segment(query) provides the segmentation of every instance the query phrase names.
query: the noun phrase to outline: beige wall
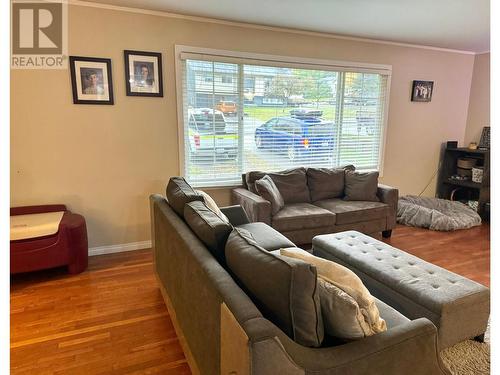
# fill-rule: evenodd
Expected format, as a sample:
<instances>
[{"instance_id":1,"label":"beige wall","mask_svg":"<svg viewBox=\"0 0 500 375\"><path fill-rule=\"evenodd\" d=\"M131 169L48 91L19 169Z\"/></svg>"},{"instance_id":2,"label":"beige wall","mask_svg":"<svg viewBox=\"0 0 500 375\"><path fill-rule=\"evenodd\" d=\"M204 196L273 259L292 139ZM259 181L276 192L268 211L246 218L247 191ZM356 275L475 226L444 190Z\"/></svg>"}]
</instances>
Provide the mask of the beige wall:
<instances>
[{"instance_id":1,"label":"beige wall","mask_svg":"<svg viewBox=\"0 0 500 375\"><path fill-rule=\"evenodd\" d=\"M452 139L463 141L467 117L467 111L474 56L464 54L346 40L201 22L70 5L69 18L69 52L73 55L111 58L115 99L114 106L73 105L69 71L12 70L11 80L11 205L63 202L87 218L90 246L100 246L135 242L150 239L148 195L154 192L163 192L168 177L179 174L174 59L174 45L179 44L262 53L385 64L392 64L393 70L383 182L400 188L402 194L417 193L425 186L437 167L441 142ZM123 49L163 52L165 98L147 98L127 97L125 93ZM431 103L410 103L411 82L415 79L433 80L435 89ZM229 204L229 190L212 191L219 204ZM425 192L432 195L434 187Z\"/></svg>"},{"instance_id":2,"label":"beige wall","mask_svg":"<svg viewBox=\"0 0 500 375\"><path fill-rule=\"evenodd\" d=\"M464 140L466 145L471 142L479 142L482 130L484 126L490 126L490 53L486 53L484 54L476 55L474 61L473 73L470 94L467 123Z\"/></svg>"}]
</instances>

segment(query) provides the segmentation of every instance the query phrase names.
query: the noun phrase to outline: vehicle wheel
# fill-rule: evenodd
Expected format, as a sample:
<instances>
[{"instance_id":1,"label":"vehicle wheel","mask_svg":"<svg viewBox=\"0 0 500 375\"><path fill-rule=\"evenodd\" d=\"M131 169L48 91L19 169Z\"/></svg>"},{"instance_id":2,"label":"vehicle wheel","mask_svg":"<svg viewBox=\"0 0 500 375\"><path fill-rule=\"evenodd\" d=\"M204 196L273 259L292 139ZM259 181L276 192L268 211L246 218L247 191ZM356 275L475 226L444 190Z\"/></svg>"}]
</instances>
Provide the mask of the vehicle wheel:
<instances>
[{"instance_id":1,"label":"vehicle wheel","mask_svg":"<svg viewBox=\"0 0 500 375\"><path fill-rule=\"evenodd\" d=\"M287 156L290 161L294 161L296 159L297 155L295 147L293 145L289 145L287 149Z\"/></svg>"},{"instance_id":2,"label":"vehicle wheel","mask_svg":"<svg viewBox=\"0 0 500 375\"><path fill-rule=\"evenodd\" d=\"M260 136L256 135L255 138L255 143L257 148L260 149L264 146L263 145L262 138Z\"/></svg>"}]
</instances>

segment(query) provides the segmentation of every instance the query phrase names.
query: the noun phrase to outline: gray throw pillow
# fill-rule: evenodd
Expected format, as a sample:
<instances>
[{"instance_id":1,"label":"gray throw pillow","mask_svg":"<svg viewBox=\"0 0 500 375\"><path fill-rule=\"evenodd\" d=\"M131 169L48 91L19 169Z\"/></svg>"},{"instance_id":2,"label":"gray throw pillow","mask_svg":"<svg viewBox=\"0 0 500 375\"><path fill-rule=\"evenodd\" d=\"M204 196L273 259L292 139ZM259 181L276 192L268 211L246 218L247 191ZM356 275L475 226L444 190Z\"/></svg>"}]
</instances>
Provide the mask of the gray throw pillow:
<instances>
[{"instance_id":1,"label":"gray throw pillow","mask_svg":"<svg viewBox=\"0 0 500 375\"><path fill-rule=\"evenodd\" d=\"M345 195L344 199L354 201L370 201L379 202L379 198L377 196L379 171L369 172L360 172L346 171L345 176L345 187L344 189Z\"/></svg>"},{"instance_id":2,"label":"gray throw pillow","mask_svg":"<svg viewBox=\"0 0 500 375\"><path fill-rule=\"evenodd\" d=\"M193 201L186 204L184 208L184 217L188 225L191 229L205 245L212 254L221 264L225 265L225 247L227 239L233 228L232 225L225 221L210 209L204 202L197 201Z\"/></svg>"},{"instance_id":3,"label":"gray throw pillow","mask_svg":"<svg viewBox=\"0 0 500 375\"><path fill-rule=\"evenodd\" d=\"M344 176L346 170L354 171L355 167L349 164L348 166L335 168L307 168L307 181L312 202L327 199L338 198L344 196L344 190L345 180Z\"/></svg>"},{"instance_id":4,"label":"gray throw pillow","mask_svg":"<svg viewBox=\"0 0 500 375\"><path fill-rule=\"evenodd\" d=\"M303 261L273 254L258 246L250 233L244 230L235 228L231 233L226 244L225 255L228 268L245 291L261 311L265 317L275 324L286 334L302 346L319 347L324 337L324 330L317 284L317 277L316 268Z\"/></svg>"},{"instance_id":5,"label":"gray throw pillow","mask_svg":"<svg viewBox=\"0 0 500 375\"><path fill-rule=\"evenodd\" d=\"M183 218L184 210L184 205L192 201L204 201L204 197L199 194L187 183L183 177L172 177L169 181L166 190L167 199L169 204L178 215Z\"/></svg>"},{"instance_id":6,"label":"gray throw pillow","mask_svg":"<svg viewBox=\"0 0 500 375\"><path fill-rule=\"evenodd\" d=\"M255 181L260 179L266 175L270 176L279 190L284 200L285 204L292 203L310 203L310 199L309 190L307 184L307 180L306 169L302 167L282 171L280 172L266 172L254 171L246 173L246 181L249 190L257 194L257 191L255 187Z\"/></svg>"},{"instance_id":7,"label":"gray throw pillow","mask_svg":"<svg viewBox=\"0 0 500 375\"><path fill-rule=\"evenodd\" d=\"M271 203L272 211L273 216L280 211L284 206L284 201L282 196L280 192L273 181L270 176L266 175L259 180L255 181L255 186L258 194Z\"/></svg>"}]
</instances>

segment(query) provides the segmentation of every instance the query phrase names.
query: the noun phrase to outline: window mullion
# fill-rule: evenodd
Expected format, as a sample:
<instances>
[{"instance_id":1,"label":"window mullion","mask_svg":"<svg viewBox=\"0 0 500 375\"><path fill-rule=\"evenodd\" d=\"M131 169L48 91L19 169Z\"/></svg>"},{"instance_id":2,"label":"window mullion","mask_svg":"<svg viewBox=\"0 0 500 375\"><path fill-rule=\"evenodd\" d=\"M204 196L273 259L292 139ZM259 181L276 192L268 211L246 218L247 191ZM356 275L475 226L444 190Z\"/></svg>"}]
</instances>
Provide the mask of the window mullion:
<instances>
[{"instance_id":1,"label":"window mullion","mask_svg":"<svg viewBox=\"0 0 500 375\"><path fill-rule=\"evenodd\" d=\"M244 64L238 64L238 103L237 107L238 129L238 167L240 176L243 172L244 162L244 132Z\"/></svg>"},{"instance_id":2,"label":"window mullion","mask_svg":"<svg viewBox=\"0 0 500 375\"><path fill-rule=\"evenodd\" d=\"M339 77L337 81L337 86L336 109L336 114L335 119L337 130L337 141L335 166L338 166L340 163L340 153L342 137L342 127L343 117L344 99L345 77L345 72L339 72Z\"/></svg>"}]
</instances>

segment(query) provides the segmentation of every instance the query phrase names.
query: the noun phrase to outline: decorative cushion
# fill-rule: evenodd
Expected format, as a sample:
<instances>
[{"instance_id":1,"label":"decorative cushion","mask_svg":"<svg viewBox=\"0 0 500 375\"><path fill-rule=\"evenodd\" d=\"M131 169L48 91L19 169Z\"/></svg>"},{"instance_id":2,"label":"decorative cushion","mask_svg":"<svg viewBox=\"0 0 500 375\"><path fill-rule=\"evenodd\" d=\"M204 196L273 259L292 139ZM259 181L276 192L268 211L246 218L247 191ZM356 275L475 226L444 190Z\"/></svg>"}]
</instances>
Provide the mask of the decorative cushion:
<instances>
[{"instance_id":1,"label":"decorative cushion","mask_svg":"<svg viewBox=\"0 0 500 375\"><path fill-rule=\"evenodd\" d=\"M222 219L226 222L228 223L230 222L226 215L222 212L216 203L211 196L207 193L201 190L195 190L196 193L203 196L204 200L204 202L208 208L209 208Z\"/></svg>"},{"instance_id":2,"label":"decorative cushion","mask_svg":"<svg viewBox=\"0 0 500 375\"><path fill-rule=\"evenodd\" d=\"M318 201L313 204L328 210L336 215L336 224L338 225L355 223L359 223L364 221L368 221L385 218L390 215L390 206L381 202L359 201L346 201L338 198L336 199L331 199Z\"/></svg>"},{"instance_id":3,"label":"decorative cushion","mask_svg":"<svg viewBox=\"0 0 500 375\"><path fill-rule=\"evenodd\" d=\"M387 330L386 323L380 316L375 300L356 274L347 268L331 261L317 257L301 249L295 248L289 248L280 250L281 255L302 260L316 267L319 278L318 282L321 306L326 332L332 336L347 339L356 339L382 332Z\"/></svg>"},{"instance_id":4,"label":"decorative cushion","mask_svg":"<svg viewBox=\"0 0 500 375\"><path fill-rule=\"evenodd\" d=\"M272 227L281 232L313 228L326 227L335 225L336 219L335 214L325 209L309 203L295 203L293 204L286 204L276 215L272 217Z\"/></svg>"},{"instance_id":5,"label":"decorative cushion","mask_svg":"<svg viewBox=\"0 0 500 375\"><path fill-rule=\"evenodd\" d=\"M310 196L307 184L306 168L295 168L283 171L270 173L266 172L254 171L246 173L246 180L248 188L253 193L258 194L255 185L255 181L260 179L266 175L270 176L276 185L284 200L285 204L290 203L310 202Z\"/></svg>"},{"instance_id":6,"label":"decorative cushion","mask_svg":"<svg viewBox=\"0 0 500 375\"><path fill-rule=\"evenodd\" d=\"M360 172L346 171L345 176L345 190L344 188L345 195L344 200L361 201L368 201L379 202L379 198L377 197L378 179L379 174L377 171L371 172Z\"/></svg>"},{"instance_id":7,"label":"decorative cushion","mask_svg":"<svg viewBox=\"0 0 500 375\"><path fill-rule=\"evenodd\" d=\"M184 208L184 217L188 225L206 246L208 249L221 264L225 264L224 252L227 239L233 228L229 223L225 221L211 210L204 202L197 201L193 201L186 204Z\"/></svg>"},{"instance_id":8,"label":"decorative cushion","mask_svg":"<svg viewBox=\"0 0 500 375\"><path fill-rule=\"evenodd\" d=\"M312 202L325 199L342 197L344 194L344 187L345 179L344 175L346 170L354 171L354 166L348 164L348 166L337 168L307 168L307 181Z\"/></svg>"},{"instance_id":9,"label":"decorative cushion","mask_svg":"<svg viewBox=\"0 0 500 375\"><path fill-rule=\"evenodd\" d=\"M302 345L316 347L320 346L323 339L324 333L317 284L316 268L300 260L275 255L259 247L248 231L236 227L231 233L226 244L225 254L228 267L236 279L265 316L296 342Z\"/></svg>"},{"instance_id":10,"label":"decorative cushion","mask_svg":"<svg viewBox=\"0 0 500 375\"><path fill-rule=\"evenodd\" d=\"M166 193L169 204L173 209L179 216L183 217L184 209L184 205L192 201L204 201L203 197L199 194L187 183L183 177L171 177L167 186Z\"/></svg>"},{"instance_id":11,"label":"decorative cushion","mask_svg":"<svg viewBox=\"0 0 500 375\"><path fill-rule=\"evenodd\" d=\"M283 208L284 204L283 198L280 192L273 181L270 176L266 175L260 179L255 181L255 187L258 194L271 203L272 210L272 214L275 215L279 210Z\"/></svg>"}]
</instances>

